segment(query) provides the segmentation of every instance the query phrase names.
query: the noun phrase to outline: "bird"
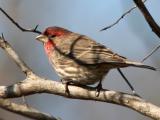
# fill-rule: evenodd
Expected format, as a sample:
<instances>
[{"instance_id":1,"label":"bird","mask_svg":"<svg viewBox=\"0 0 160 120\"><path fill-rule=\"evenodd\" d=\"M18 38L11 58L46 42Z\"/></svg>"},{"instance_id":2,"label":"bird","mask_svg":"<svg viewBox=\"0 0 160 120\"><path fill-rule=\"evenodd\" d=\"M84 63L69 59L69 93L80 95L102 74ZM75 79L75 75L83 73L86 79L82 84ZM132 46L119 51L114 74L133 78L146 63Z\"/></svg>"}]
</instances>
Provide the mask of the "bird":
<instances>
[{"instance_id":1,"label":"bird","mask_svg":"<svg viewBox=\"0 0 160 120\"><path fill-rule=\"evenodd\" d=\"M102 88L102 81L111 69L129 67L131 66L136 67L154 70L156 70L156 68L146 65L145 65L140 62L136 62L128 59L114 52L109 48L97 42L91 38L85 35L82 35L78 33L76 33L64 28L55 26L53 26L45 29L41 34L36 37L37 40L43 43L44 49L47 56L52 66L60 77L63 83L67 85L70 83L77 85L92 85L96 83L98 83L96 87L98 94ZM68 91L67 87L66 86L66 91Z\"/></svg>"}]
</instances>

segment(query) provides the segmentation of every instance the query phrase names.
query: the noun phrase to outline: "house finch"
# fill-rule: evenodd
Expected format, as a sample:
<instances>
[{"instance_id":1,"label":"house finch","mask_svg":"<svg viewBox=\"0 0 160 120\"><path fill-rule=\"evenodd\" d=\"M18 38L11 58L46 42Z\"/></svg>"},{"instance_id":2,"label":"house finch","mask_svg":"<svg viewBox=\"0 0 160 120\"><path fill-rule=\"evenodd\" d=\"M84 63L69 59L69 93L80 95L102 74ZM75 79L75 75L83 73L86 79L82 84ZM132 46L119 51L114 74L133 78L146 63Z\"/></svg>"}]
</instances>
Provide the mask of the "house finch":
<instances>
[{"instance_id":1,"label":"house finch","mask_svg":"<svg viewBox=\"0 0 160 120\"><path fill-rule=\"evenodd\" d=\"M110 49L88 37L87 36L72 32L66 29L58 27L48 27L42 34L36 37L36 39L42 42L43 42L44 48L47 55L52 65L52 66L61 78L62 78L63 82L69 83L70 82L76 84L84 85L88 85L93 84L99 81L98 87L97 88L101 89L101 82L104 77L109 71L110 70L114 68L120 68L132 66L136 67L145 68L153 70L155 70L155 68L150 66L145 65L141 63L131 61L126 58L115 53Z\"/></svg>"}]
</instances>

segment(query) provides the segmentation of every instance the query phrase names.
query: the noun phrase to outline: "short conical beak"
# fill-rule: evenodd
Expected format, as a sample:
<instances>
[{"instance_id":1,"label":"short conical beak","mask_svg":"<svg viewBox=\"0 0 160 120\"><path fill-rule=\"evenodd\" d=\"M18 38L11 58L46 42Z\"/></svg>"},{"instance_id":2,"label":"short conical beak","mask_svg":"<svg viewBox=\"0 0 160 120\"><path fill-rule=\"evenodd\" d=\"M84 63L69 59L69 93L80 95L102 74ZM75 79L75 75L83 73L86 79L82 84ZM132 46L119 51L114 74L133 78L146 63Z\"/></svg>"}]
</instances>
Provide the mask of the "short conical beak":
<instances>
[{"instance_id":1,"label":"short conical beak","mask_svg":"<svg viewBox=\"0 0 160 120\"><path fill-rule=\"evenodd\" d=\"M48 37L44 35L40 34L42 35L37 36L36 39L41 42L47 42L48 41Z\"/></svg>"}]
</instances>

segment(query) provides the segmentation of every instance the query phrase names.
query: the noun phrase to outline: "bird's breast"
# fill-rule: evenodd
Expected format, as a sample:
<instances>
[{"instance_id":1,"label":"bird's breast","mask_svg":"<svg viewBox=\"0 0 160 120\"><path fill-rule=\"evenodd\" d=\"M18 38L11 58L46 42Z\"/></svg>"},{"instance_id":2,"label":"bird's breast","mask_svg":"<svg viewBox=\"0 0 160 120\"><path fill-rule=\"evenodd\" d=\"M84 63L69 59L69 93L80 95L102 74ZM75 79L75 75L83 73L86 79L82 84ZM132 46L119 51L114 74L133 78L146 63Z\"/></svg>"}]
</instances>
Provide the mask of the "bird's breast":
<instances>
[{"instance_id":1,"label":"bird's breast","mask_svg":"<svg viewBox=\"0 0 160 120\"><path fill-rule=\"evenodd\" d=\"M44 48L47 55L50 55L53 51L55 47L55 45L53 41L49 41L45 43L44 44Z\"/></svg>"}]
</instances>

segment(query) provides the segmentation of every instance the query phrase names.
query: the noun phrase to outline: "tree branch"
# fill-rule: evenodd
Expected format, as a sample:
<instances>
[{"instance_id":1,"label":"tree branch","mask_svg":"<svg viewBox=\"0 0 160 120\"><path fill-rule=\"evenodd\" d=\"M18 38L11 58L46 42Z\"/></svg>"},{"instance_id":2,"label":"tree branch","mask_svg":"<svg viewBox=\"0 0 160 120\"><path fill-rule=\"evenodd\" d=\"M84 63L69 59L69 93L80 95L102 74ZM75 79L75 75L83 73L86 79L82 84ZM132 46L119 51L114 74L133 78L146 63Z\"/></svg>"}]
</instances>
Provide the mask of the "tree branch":
<instances>
[{"instance_id":1,"label":"tree branch","mask_svg":"<svg viewBox=\"0 0 160 120\"><path fill-rule=\"evenodd\" d=\"M3 98L12 98L24 96L39 93L45 93L54 94L74 99L91 100L104 102L116 104L127 107L136 111L142 114L155 119L160 119L160 108L146 101L139 97L135 96L120 92L113 91L103 90L100 92L99 97L96 97L96 90L93 88L85 86L75 86L69 85L68 87L69 91L69 95L68 96L65 92L65 85L59 82L44 79L37 76L36 78L35 76L31 78L28 78L19 83L9 86L0 86L0 97Z\"/></svg>"},{"instance_id":2,"label":"tree branch","mask_svg":"<svg viewBox=\"0 0 160 120\"><path fill-rule=\"evenodd\" d=\"M142 0L133 0L139 9L142 13L145 19L152 30L160 39L160 27L159 26L155 21L149 12L146 7L143 3Z\"/></svg>"},{"instance_id":3,"label":"tree branch","mask_svg":"<svg viewBox=\"0 0 160 120\"><path fill-rule=\"evenodd\" d=\"M8 111L16 113L24 116L27 117L34 119L41 120L59 120L57 119L52 116L45 113L42 113L37 110L27 106L14 103L6 99L4 99L0 98L0 107Z\"/></svg>"},{"instance_id":4,"label":"tree branch","mask_svg":"<svg viewBox=\"0 0 160 120\"><path fill-rule=\"evenodd\" d=\"M115 22L108 26L100 30L101 31L107 30L108 29L114 26L120 22L123 18L135 9L138 7L136 6L135 6L131 8L122 14ZM145 3L147 0L144 0Z\"/></svg>"},{"instance_id":5,"label":"tree branch","mask_svg":"<svg viewBox=\"0 0 160 120\"><path fill-rule=\"evenodd\" d=\"M154 33L160 38L160 27L155 21L151 15L146 7L142 1L143 0L133 0L143 15L146 21ZM157 46L147 55L142 59L142 63L143 62L147 59L155 52L160 48L160 45Z\"/></svg>"},{"instance_id":6,"label":"tree branch","mask_svg":"<svg viewBox=\"0 0 160 120\"><path fill-rule=\"evenodd\" d=\"M22 31L25 32L31 32L41 34L41 32L37 30L38 26L37 24L36 27L32 29L26 29L21 26L11 17L4 11L6 10L3 10L0 6L0 11L11 21L14 25Z\"/></svg>"}]
</instances>

